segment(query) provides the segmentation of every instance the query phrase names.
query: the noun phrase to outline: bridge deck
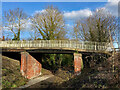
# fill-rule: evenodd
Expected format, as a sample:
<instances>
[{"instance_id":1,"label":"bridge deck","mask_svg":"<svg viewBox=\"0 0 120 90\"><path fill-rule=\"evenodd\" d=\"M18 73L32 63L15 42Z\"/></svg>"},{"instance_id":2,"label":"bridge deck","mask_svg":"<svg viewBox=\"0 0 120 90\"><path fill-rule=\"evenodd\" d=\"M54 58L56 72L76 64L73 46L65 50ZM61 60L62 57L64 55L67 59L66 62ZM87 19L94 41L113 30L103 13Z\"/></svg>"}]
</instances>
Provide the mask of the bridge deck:
<instances>
[{"instance_id":1,"label":"bridge deck","mask_svg":"<svg viewBox=\"0 0 120 90\"><path fill-rule=\"evenodd\" d=\"M26 50L45 49L50 49L65 50L75 50L87 52L87 51L90 52L94 52L92 51L97 52L105 52L109 51L108 48L110 48L109 43L101 42L103 43L93 42L82 42L78 41L66 40L37 40L35 41L0 41L0 46L1 48L11 50L9 49L13 50L11 49L16 50L22 50L20 49Z\"/></svg>"}]
</instances>

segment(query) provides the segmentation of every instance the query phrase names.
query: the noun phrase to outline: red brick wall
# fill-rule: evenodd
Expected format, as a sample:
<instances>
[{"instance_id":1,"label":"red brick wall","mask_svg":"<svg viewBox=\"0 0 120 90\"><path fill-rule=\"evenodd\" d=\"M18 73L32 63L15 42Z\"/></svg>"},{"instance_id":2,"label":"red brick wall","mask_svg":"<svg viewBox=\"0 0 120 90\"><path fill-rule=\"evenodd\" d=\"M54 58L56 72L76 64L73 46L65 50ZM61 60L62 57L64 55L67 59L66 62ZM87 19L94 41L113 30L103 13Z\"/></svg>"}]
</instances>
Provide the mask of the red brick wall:
<instances>
[{"instance_id":1,"label":"red brick wall","mask_svg":"<svg viewBox=\"0 0 120 90\"><path fill-rule=\"evenodd\" d=\"M81 71L82 65L81 67L82 54L80 54L74 53L74 72L76 73L81 72Z\"/></svg>"},{"instance_id":2,"label":"red brick wall","mask_svg":"<svg viewBox=\"0 0 120 90\"><path fill-rule=\"evenodd\" d=\"M28 53L26 52L22 52L21 55L21 71L22 75L29 79L39 76L41 73L42 65L33 57Z\"/></svg>"}]
</instances>

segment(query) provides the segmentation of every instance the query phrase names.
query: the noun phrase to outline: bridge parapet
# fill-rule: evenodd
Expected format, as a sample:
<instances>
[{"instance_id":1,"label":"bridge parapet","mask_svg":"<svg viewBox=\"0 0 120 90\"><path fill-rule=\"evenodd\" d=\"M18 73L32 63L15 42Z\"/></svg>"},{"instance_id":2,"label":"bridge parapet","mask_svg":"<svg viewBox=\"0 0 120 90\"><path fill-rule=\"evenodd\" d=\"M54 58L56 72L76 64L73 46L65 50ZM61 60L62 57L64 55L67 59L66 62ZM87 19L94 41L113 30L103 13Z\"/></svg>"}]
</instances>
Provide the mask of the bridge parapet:
<instances>
[{"instance_id":1,"label":"bridge parapet","mask_svg":"<svg viewBox=\"0 0 120 90\"><path fill-rule=\"evenodd\" d=\"M66 40L37 40L33 41L0 41L0 47L7 48L72 48L76 49L89 50L105 51L106 51L109 46L110 48L109 43L103 42L102 43L96 42L81 41Z\"/></svg>"}]
</instances>

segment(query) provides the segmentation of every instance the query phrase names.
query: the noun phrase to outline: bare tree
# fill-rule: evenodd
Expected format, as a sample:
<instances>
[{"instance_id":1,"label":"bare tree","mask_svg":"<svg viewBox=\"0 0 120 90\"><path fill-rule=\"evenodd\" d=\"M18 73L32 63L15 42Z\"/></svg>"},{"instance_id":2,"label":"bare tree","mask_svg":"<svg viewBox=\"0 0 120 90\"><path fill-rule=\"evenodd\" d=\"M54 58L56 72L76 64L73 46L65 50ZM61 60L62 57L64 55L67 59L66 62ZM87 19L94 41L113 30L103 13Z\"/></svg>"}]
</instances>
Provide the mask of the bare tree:
<instances>
[{"instance_id":1,"label":"bare tree","mask_svg":"<svg viewBox=\"0 0 120 90\"><path fill-rule=\"evenodd\" d=\"M29 39L35 40L42 39L38 37L40 37L39 31L35 29L31 31L33 32L32 33L30 32L29 31L31 38Z\"/></svg>"},{"instance_id":2,"label":"bare tree","mask_svg":"<svg viewBox=\"0 0 120 90\"><path fill-rule=\"evenodd\" d=\"M110 42L110 45L113 51L112 55L116 54L115 53L114 41L117 41L116 36L117 31L115 30L118 30L117 26L118 28L117 18L111 14L107 11L103 9L98 9L100 10L96 10L95 12L92 13L94 14L85 19L80 21L80 20L76 22L76 24L74 26L74 33L75 31L74 36L78 39L84 41L102 42ZM113 72L114 70L114 59L113 61ZM103 55L99 56L99 58L102 57L103 59ZM92 54L91 56L93 57Z\"/></svg>"},{"instance_id":3,"label":"bare tree","mask_svg":"<svg viewBox=\"0 0 120 90\"><path fill-rule=\"evenodd\" d=\"M100 9L96 11L92 14L94 15L92 15L87 18L80 21L80 20L76 22L76 24L74 26L74 32L75 32L74 36L80 40L87 41L103 42L105 42L110 41L111 37L110 39L110 34L111 32L112 39L114 39L114 33L112 33L116 30L117 24L117 22L116 17L112 16L109 12L102 9ZM110 29L110 33L109 32Z\"/></svg>"},{"instance_id":4,"label":"bare tree","mask_svg":"<svg viewBox=\"0 0 120 90\"><path fill-rule=\"evenodd\" d=\"M33 18L31 18L32 23L33 23L32 25L33 29L37 29L44 40L51 40L60 39L64 39L65 37L66 32L65 31L65 26L62 13L59 11L57 10L59 9L52 7L54 6L51 6L41 12L40 13L36 13Z\"/></svg>"},{"instance_id":5,"label":"bare tree","mask_svg":"<svg viewBox=\"0 0 120 90\"><path fill-rule=\"evenodd\" d=\"M32 26L33 30L37 30L42 38L40 39L47 40L55 40L64 39L66 38L65 34L66 36L65 26L64 19L62 14L58 9L53 7L54 6L50 6L41 12L37 13L32 17L31 16ZM61 61L62 63L61 56L62 55L52 54L50 55L46 55L46 57L44 61L46 61L46 63L55 69L55 67L60 66L61 66ZM55 57L59 57L59 61L58 58Z\"/></svg>"},{"instance_id":6,"label":"bare tree","mask_svg":"<svg viewBox=\"0 0 120 90\"><path fill-rule=\"evenodd\" d=\"M9 11L5 11L4 14L4 22L6 29L11 30L11 31L14 35L14 39L12 40L20 40L20 33L22 29L25 29L24 23L25 25L27 17L26 13L24 13L22 9L18 8L13 10L10 9Z\"/></svg>"}]
</instances>

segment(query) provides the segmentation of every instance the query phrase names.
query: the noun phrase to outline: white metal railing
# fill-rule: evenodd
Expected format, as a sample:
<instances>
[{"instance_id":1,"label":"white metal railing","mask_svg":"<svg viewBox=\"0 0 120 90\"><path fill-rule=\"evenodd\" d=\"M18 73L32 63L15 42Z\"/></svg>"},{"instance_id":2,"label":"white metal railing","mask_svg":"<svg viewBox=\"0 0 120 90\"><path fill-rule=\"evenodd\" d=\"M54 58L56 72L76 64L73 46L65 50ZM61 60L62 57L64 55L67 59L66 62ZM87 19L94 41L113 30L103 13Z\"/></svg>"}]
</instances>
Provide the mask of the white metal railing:
<instances>
[{"instance_id":1,"label":"white metal railing","mask_svg":"<svg viewBox=\"0 0 120 90\"><path fill-rule=\"evenodd\" d=\"M9 48L71 48L78 49L89 50L106 51L108 47L110 47L109 43L103 42L102 43L96 42L81 41L66 40L37 40L33 41L0 41L0 47Z\"/></svg>"}]
</instances>

